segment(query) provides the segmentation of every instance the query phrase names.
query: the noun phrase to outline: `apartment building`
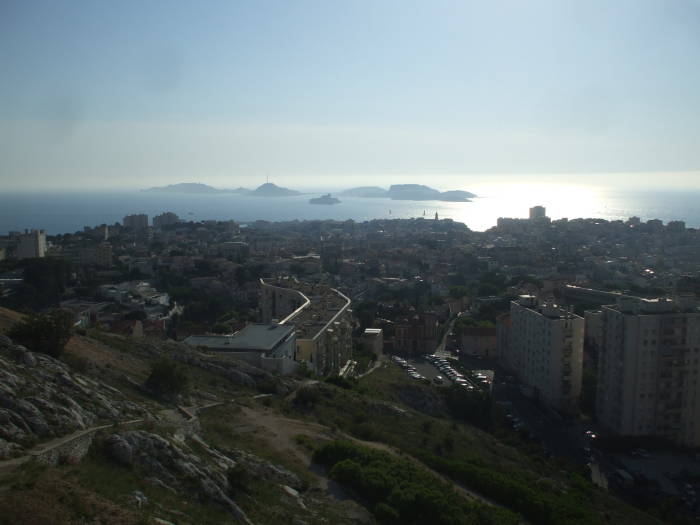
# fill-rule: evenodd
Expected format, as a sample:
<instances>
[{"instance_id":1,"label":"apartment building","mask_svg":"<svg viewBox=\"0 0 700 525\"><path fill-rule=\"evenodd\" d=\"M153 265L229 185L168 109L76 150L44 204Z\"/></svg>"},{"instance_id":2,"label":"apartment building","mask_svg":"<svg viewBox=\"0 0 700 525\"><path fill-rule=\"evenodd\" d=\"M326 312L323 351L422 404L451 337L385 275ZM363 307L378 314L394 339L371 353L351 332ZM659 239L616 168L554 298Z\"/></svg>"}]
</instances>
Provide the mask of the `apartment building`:
<instances>
[{"instance_id":1,"label":"apartment building","mask_svg":"<svg viewBox=\"0 0 700 525\"><path fill-rule=\"evenodd\" d=\"M538 205L533 207L529 209L529 219L531 220L546 219L546 208Z\"/></svg>"},{"instance_id":2,"label":"apartment building","mask_svg":"<svg viewBox=\"0 0 700 525\"><path fill-rule=\"evenodd\" d=\"M644 299L632 297L622 297L613 305L602 307L602 343L600 347L596 409L599 422L613 434L631 436L651 435L666 438L680 445L695 447L700 446L700 400L698 396L698 378L700 367L700 314L693 299Z\"/></svg>"},{"instance_id":3,"label":"apartment building","mask_svg":"<svg viewBox=\"0 0 700 525\"><path fill-rule=\"evenodd\" d=\"M144 230L148 228L149 224L148 215L144 214L132 214L124 217L123 222L123 227L135 230Z\"/></svg>"},{"instance_id":4,"label":"apartment building","mask_svg":"<svg viewBox=\"0 0 700 525\"><path fill-rule=\"evenodd\" d=\"M425 313L416 314L397 321L394 327L393 351L412 356L428 353L433 353L438 345L438 329L439 325L437 315L433 312L423 312Z\"/></svg>"},{"instance_id":5,"label":"apartment building","mask_svg":"<svg viewBox=\"0 0 700 525\"><path fill-rule=\"evenodd\" d=\"M45 257L47 248L46 235L44 230L36 230L34 229L30 231L25 229L25 233L18 236L17 255L18 259Z\"/></svg>"},{"instance_id":6,"label":"apartment building","mask_svg":"<svg viewBox=\"0 0 700 525\"><path fill-rule=\"evenodd\" d=\"M532 396L555 409L567 413L576 411L581 391L584 320L569 309L563 308L555 304L539 304L534 296L522 296L516 301L511 302L509 342L507 361Z\"/></svg>"},{"instance_id":7,"label":"apartment building","mask_svg":"<svg viewBox=\"0 0 700 525\"><path fill-rule=\"evenodd\" d=\"M337 374L352 356L352 318L350 308L351 300L337 290L322 284L313 284L302 282L290 277L279 277L275 279L261 280L260 295L260 309L263 322L278 320L280 325L294 326L296 340L295 361L304 362L309 369L320 375Z\"/></svg>"},{"instance_id":8,"label":"apartment building","mask_svg":"<svg viewBox=\"0 0 700 525\"><path fill-rule=\"evenodd\" d=\"M164 212L163 214L157 215L153 218L153 226L157 228L161 228L167 226L180 223L179 217L175 213L171 212Z\"/></svg>"}]
</instances>

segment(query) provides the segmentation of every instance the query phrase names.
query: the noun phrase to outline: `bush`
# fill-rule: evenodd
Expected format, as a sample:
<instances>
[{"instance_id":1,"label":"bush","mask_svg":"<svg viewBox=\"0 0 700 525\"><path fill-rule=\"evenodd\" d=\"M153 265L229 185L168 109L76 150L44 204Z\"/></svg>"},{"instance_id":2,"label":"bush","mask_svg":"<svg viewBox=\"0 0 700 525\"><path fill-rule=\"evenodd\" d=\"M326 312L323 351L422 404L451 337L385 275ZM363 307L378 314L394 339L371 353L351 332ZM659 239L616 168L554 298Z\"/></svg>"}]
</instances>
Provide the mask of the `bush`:
<instances>
[{"instance_id":1,"label":"bush","mask_svg":"<svg viewBox=\"0 0 700 525\"><path fill-rule=\"evenodd\" d=\"M295 401L299 404L310 406L314 405L320 400L321 396L319 391L316 387L309 385L311 386L304 386L299 389L296 396Z\"/></svg>"},{"instance_id":2,"label":"bush","mask_svg":"<svg viewBox=\"0 0 700 525\"><path fill-rule=\"evenodd\" d=\"M12 339L34 351L44 353L56 358L60 356L71 336L71 331L73 323L73 318L72 314L64 310L55 309L41 314L32 315L21 322L13 325L8 334Z\"/></svg>"},{"instance_id":3,"label":"bush","mask_svg":"<svg viewBox=\"0 0 700 525\"><path fill-rule=\"evenodd\" d=\"M188 391L190 384L189 376L184 368L171 361L163 360L155 364L145 384L146 388L158 396L166 398L173 398Z\"/></svg>"},{"instance_id":4,"label":"bush","mask_svg":"<svg viewBox=\"0 0 700 525\"><path fill-rule=\"evenodd\" d=\"M332 384L341 388L350 390L354 388L357 384L357 380L353 378L346 378L336 375L325 378L325 382Z\"/></svg>"}]
</instances>

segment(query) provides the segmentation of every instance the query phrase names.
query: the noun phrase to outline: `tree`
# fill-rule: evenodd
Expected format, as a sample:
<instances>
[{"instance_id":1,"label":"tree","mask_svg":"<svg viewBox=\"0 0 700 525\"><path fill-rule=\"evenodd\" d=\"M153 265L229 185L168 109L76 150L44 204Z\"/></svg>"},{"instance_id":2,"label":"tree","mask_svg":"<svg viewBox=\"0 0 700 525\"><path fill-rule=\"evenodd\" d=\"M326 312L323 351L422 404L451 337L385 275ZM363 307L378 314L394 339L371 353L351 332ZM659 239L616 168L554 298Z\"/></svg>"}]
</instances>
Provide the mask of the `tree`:
<instances>
[{"instance_id":1,"label":"tree","mask_svg":"<svg viewBox=\"0 0 700 525\"><path fill-rule=\"evenodd\" d=\"M190 383L190 379L185 369L172 361L166 360L162 360L155 363L145 384L146 388L159 397L168 398L173 398L185 393L189 390Z\"/></svg>"},{"instance_id":2,"label":"tree","mask_svg":"<svg viewBox=\"0 0 700 525\"><path fill-rule=\"evenodd\" d=\"M144 321L147 319L147 315L145 311L141 310L133 310L122 317L126 320L135 320Z\"/></svg>"},{"instance_id":3,"label":"tree","mask_svg":"<svg viewBox=\"0 0 700 525\"><path fill-rule=\"evenodd\" d=\"M56 309L43 313L29 316L21 322L14 325L7 334L13 339L33 351L45 353L56 358L60 356L71 335L71 329L73 325L73 317L71 313L64 310Z\"/></svg>"}]
</instances>

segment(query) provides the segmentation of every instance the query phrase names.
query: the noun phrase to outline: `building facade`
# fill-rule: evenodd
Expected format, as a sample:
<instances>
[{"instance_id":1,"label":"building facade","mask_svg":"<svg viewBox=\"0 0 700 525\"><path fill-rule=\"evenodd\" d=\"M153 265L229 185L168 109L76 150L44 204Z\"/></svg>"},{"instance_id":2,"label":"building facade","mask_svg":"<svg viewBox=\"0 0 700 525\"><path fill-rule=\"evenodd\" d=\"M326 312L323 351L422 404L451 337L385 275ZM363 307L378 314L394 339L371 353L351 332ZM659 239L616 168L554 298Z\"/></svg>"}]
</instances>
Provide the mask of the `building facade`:
<instances>
[{"instance_id":1,"label":"building facade","mask_svg":"<svg viewBox=\"0 0 700 525\"><path fill-rule=\"evenodd\" d=\"M700 313L693 301L678 299L644 299L624 296L614 305L602 307L602 343L599 351L596 411L599 422L613 434L629 436L656 436L668 439L680 445L695 447L700 446L700 400L698 396L698 376L700 372Z\"/></svg>"},{"instance_id":2,"label":"building facade","mask_svg":"<svg viewBox=\"0 0 700 525\"><path fill-rule=\"evenodd\" d=\"M47 247L45 230L25 230L25 233L19 235L17 249L17 258L20 259L45 257Z\"/></svg>"},{"instance_id":3,"label":"building facade","mask_svg":"<svg viewBox=\"0 0 700 525\"><path fill-rule=\"evenodd\" d=\"M149 224L148 219L148 215L144 214L132 214L124 217L123 221L123 225L125 228L129 228L133 230L144 230L148 228Z\"/></svg>"},{"instance_id":4,"label":"building facade","mask_svg":"<svg viewBox=\"0 0 700 525\"><path fill-rule=\"evenodd\" d=\"M153 218L153 227L159 228L179 223L180 221L179 217L175 213L171 212L165 212L159 215L158 215Z\"/></svg>"},{"instance_id":5,"label":"building facade","mask_svg":"<svg viewBox=\"0 0 700 525\"><path fill-rule=\"evenodd\" d=\"M323 375L337 374L352 356L352 318L350 308L351 300L337 290L326 285L305 283L289 277L261 280L260 295L260 309L263 322L278 320L280 325L295 325L296 346L295 359L303 363L316 374Z\"/></svg>"},{"instance_id":6,"label":"building facade","mask_svg":"<svg viewBox=\"0 0 700 525\"><path fill-rule=\"evenodd\" d=\"M529 209L529 220L535 220L542 219L546 218L546 208L538 205L533 207Z\"/></svg>"},{"instance_id":7,"label":"building facade","mask_svg":"<svg viewBox=\"0 0 700 525\"><path fill-rule=\"evenodd\" d=\"M584 320L571 311L553 304L538 304L534 296L522 296L516 301L511 302L509 340L507 362L512 363L512 369L526 386L531 396L564 413L572 413L576 412L581 390L582 373Z\"/></svg>"},{"instance_id":8,"label":"building facade","mask_svg":"<svg viewBox=\"0 0 700 525\"><path fill-rule=\"evenodd\" d=\"M394 328L394 334L393 347L394 351L408 355L414 355L426 353L433 353L436 349L438 345L438 322L436 314L432 312L427 312L416 314L397 323Z\"/></svg>"}]
</instances>

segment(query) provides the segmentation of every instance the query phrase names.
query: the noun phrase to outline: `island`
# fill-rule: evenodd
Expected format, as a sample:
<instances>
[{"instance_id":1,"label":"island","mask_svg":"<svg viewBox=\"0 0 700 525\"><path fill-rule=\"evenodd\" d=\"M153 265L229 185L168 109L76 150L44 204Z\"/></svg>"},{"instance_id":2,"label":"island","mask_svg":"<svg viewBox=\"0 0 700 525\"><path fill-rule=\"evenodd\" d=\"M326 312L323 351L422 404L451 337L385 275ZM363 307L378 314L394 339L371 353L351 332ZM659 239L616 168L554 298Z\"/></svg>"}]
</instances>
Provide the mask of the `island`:
<instances>
[{"instance_id":1,"label":"island","mask_svg":"<svg viewBox=\"0 0 700 525\"><path fill-rule=\"evenodd\" d=\"M248 194L252 196L265 197L279 197L300 195L301 192L294 190L278 186L272 183L265 183Z\"/></svg>"},{"instance_id":2,"label":"island","mask_svg":"<svg viewBox=\"0 0 700 525\"><path fill-rule=\"evenodd\" d=\"M199 194L212 194L225 193L248 194L251 190L245 188L229 189L220 189L201 183L179 183L160 187L152 187L141 191L148 192L180 193Z\"/></svg>"},{"instance_id":3,"label":"island","mask_svg":"<svg viewBox=\"0 0 700 525\"><path fill-rule=\"evenodd\" d=\"M388 190L379 187L373 186L365 186L361 187L358 187L345 190L340 195L347 196L367 198L384 198L388 197Z\"/></svg>"},{"instance_id":4,"label":"island","mask_svg":"<svg viewBox=\"0 0 700 525\"><path fill-rule=\"evenodd\" d=\"M424 185L416 184L399 184L391 186L388 190L374 186L365 186L348 189L341 192L341 195L366 198L388 198L394 200L422 201L431 200L453 202L470 202L470 199L477 197L474 193L459 190L455 190L442 192Z\"/></svg>"},{"instance_id":5,"label":"island","mask_svg":"<svg viewBox=\"0 0 700 525\"><path fill-rule=\"evenodd\" d=\"M470 202L470 199L476 197L476 195L470 192L458 190L454 190L450 191L441 192L438 200L444 201L461 202Z\"/></svg>"},{"instance_id":6,"label":"island","mask_svg":"<svg viewBox=\"0 0 700 525\"><path fill-rule=\"evenodd\" d=\"M338 204L341 202L339 199L332 197L330 193L316 198L311 198L309 201L310 204L314 204L329 205Z\"/></svg>"}]
</instances>

